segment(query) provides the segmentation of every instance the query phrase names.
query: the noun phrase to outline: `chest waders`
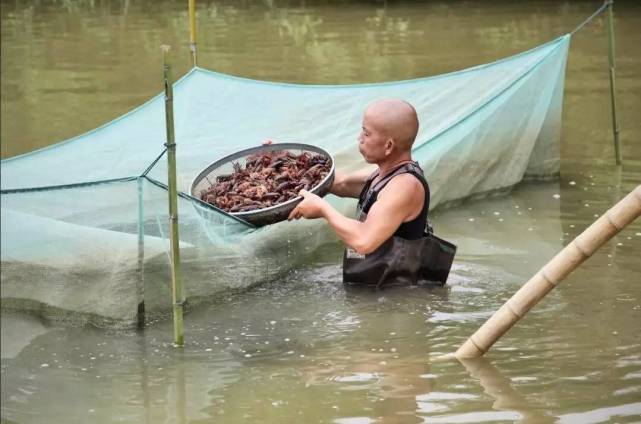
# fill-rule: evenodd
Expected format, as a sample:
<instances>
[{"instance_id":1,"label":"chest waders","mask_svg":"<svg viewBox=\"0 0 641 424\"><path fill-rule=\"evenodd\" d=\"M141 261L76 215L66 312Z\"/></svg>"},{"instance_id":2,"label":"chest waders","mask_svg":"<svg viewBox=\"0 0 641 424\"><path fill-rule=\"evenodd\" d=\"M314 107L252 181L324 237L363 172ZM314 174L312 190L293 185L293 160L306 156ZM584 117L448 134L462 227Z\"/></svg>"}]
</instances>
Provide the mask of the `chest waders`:
<instances>
[{"instance_id":1,"label":"chest waders","mask_svg":"<svg viewBox=\"0 0 641 424\"><path fill-rule=\"evenodd\" d=\"M413 174L422 184L425 192L424 206L419 215L413 220L402 224L394 234L372 253L365 255L359 254L349 247L345 250L343 260L343 283L364 285L380 288L388 286L430 284L436 282L441 285L445 285L456 251L456 246L435 236L427 218L430 196L429 188L421 169L414 161L399 166L372 186L374 179L378 176L378 172L373 173L368 179L360 195L357 210L357 220L364 222L371 207L376 201L379 193L393 177L405 173Z\"/></svg>"}]
</instances>

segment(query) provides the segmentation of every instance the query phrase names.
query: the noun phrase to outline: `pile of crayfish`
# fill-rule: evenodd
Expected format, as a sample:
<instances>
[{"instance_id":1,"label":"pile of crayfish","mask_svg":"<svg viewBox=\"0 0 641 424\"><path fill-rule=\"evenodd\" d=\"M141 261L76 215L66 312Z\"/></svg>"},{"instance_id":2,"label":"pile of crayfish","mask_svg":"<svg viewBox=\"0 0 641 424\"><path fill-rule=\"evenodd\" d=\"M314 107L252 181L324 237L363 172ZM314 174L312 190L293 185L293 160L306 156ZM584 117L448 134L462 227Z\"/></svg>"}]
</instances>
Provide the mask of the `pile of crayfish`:
<instances>
[{"instance_id":1,"label":"pile of crayfish","mask_svg":"<svg viewBox=\"0 0 641 424\"><path fill-rule=\"evenodd\" d=\"M305 152L297 155L289 151L272 151L247 156L245 167L236 162L232 163L233 173L226 175L217 175L215 184L210 181L211 186L201 192L201 200L228 212L245 212L269 207L286 201L296 197L301 189L309 190L319 184L329 172L331 167L330 159L322 155Z\"/></svg>"}]
</instances>

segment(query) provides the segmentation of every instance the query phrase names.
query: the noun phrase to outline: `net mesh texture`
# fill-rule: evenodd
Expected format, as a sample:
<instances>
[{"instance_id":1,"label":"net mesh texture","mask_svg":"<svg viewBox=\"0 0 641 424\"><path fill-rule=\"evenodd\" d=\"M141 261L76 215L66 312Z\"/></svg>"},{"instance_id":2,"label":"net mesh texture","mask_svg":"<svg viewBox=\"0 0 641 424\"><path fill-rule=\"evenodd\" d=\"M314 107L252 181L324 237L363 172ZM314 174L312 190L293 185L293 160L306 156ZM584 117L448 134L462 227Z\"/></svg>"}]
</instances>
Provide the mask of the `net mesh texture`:
<instances>
[{"instance_id":1,"label":"net mesh texture","mask_svg":"<svg viewBox=\"0 0 641 424\"><path fill-rule=\"evenodd\" d=\"M347 85L303 85L257 81L194 68L174 84L174 105L182 276L188 301L193 304L231 289L240 289L268 280L309 260L318 248L337 241L321 220L285 222L257 229L188 196L193 178L206 166L228 154L258 145L265 139L318 145L332 154L339 169L350 172L366 165L356 147L363 111L369 103L382 98L400 98L409 101L417 110L421 126L411 154L424 170L431 189L431 207L512 186L526 177L550 177L558 174L563 87L570 35L566 35L536 48L496 62L440 76L383 83ZM168 230L167 170L163 144L166 140L164 95L160 94L127 114L92 131L50 147L1 161L2 305L104 326L128 326L136 324L140 303L144 301L147 315L169 310L172 303ZM326 197L341 213L352 214L356 202L330 195Z\"/></svg>"}]
</instances>

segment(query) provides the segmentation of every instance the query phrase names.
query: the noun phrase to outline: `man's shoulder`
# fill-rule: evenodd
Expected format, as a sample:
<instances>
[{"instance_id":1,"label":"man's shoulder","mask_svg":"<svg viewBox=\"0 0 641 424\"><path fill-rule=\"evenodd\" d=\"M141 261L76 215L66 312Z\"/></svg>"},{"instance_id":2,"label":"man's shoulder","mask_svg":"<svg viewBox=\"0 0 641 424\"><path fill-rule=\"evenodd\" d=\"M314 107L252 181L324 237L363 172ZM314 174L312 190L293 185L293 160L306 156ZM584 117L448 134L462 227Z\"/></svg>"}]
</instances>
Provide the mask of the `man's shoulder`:
<instances>
[{"instance_id":1,"label":"man's shoulder","mask_svg":"<svg viewBox=\"0 0 641 424\"><path fill-rule=\"evenodd\" d=\"M397 198L420 199L420 196L424 194L424 188L422 183L418 178L418 177L410 173L403 173L393 177L385 186L381 191L381 194L392 195Z\"/></svg>"},{"instance_id":2,"label":"man's shoulder","mask_svg":"<svg viewBox=\"0 0 641 424\"><path fill-rule=\"evenodd\" d=\"M399 188L403 187L412 188L423 188L423 185L419 177L413 174L414 173L405 172L395 176L391 179L387 185L388 186Z\"/></svg>"}]
</instances>

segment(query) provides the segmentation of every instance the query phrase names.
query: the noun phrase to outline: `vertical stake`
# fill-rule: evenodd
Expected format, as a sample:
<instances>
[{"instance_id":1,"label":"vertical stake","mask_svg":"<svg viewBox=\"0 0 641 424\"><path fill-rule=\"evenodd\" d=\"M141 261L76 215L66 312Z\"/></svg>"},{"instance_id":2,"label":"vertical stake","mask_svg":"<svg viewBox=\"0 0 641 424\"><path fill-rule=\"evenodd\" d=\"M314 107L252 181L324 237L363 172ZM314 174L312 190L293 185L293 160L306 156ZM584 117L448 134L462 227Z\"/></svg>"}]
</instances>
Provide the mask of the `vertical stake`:
<instances>
[{"instance_id":1,"label":"vertical stake","mask_svg":"<svg viewBox=\"0 0 641 424\"><path fill-rule=\"evenodd\" d=\"M188 0L189 10L190 35L190 47L192 67L197 67L196 38L196 28L195 5L195 0Z\"/></svg>"},{"instance_id":2,"label":"vertical stake","mask_svg":"<svg viewBox=\"0 0 641 424\"><path fill-rule=\"evenodd\" d=\"M138 328L143 328L145 324L144 277L144 207L143 184L143 177L138 177L137 181L138 191L138 267L137 296L137 324Z\"/></svg>"},{"instance_id":3,"label":"vertical stake","mask_svg":"<svg viewBox=\"0 0 641 424\"><path fill-rule=\"evenodd\" d=\"M613 14L613 0L606 0L608 12L608 39L609 43L608 51L609 67L610 87L611 101L612 119L616 164L619 165L622 163L622 158L620 146L619 135L620 129L617 117L616 108L616 101L615 94L616 90L615 83L615 42Z\"/></svg>"},{"instance_id":4,"label":"vertical stake","mask_svg":"<svg viewBox=\"0 0 641 424\"><path fill-rule=\"evenodd\" d=\"M163 44L161 47L163 54L163 78L165 94L165 108L167 141L165 144L167 148L168 175L169 216L170 234L171 256L172 286L173 292L174 343L178 346L184 346L183 312L184 298L182 284L180 277L180 258L178 228L177 189L176 164L176 146L174 134L173 101L173 91L169 53L170 47Z\"/></svg>"}]
</instances>

